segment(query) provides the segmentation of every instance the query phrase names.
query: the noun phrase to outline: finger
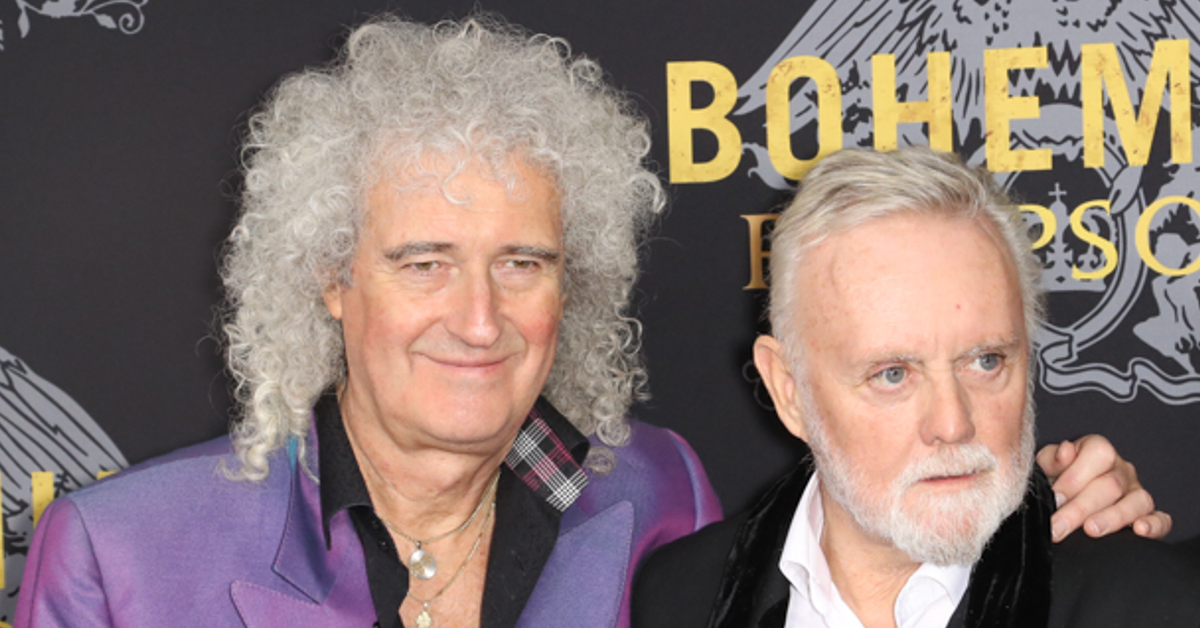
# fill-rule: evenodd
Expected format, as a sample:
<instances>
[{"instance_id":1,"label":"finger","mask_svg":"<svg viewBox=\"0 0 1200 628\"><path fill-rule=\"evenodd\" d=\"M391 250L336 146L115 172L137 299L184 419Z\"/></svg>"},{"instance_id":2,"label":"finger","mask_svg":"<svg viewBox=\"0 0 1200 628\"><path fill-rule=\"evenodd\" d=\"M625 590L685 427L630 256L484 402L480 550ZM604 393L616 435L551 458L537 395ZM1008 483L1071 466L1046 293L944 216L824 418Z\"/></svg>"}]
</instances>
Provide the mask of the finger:
<instances>
[{"instance_id":1,"label":"finger","mask_svg":"<svg viewBox=\"0 0 1200 628\"><path fill-rule=\"evenodd\" d=\"M1094 480L1108 474L1119 483L1123 493L1128 488L1136 488L1140 487L1136 480L1136 472L1132 465L1120 458L1112 444L1104 437L1096 435L1089 435L1078 440L1075 444L1077 451L1075 457L1067 468L1059 474L1054 483L1054 490L1069 499L1073 498L1086 488ZM1097 509L1115 502L1115 499L1110 502L1098 505Z\"/></svg>"},{"instance_id":2,"label":"finger","mask_svg":"<svg viewBox=\"0 0 1200 628\"><path fill-rule=\"evenodd\" d=\"M1132 525L1141 518L1149 515L1154 512L1154 502L1148 491L1139 489L1125 495L1115 504L1087 517L1084 526L1085 533L1093 537L1099 537Z\"/></svg>"},{"instance_id":3,"label":"finger","mask_svg":"<svg viewBox=\"0 0 1200 628\"><path fill-rule=\"evenodd\" d=\"M1171 530L1173 523L1171 516L1167 513L1160 511L1155 511L1149 515L1143 516L1136 521L1133 526L1134 532L1140 536L1155 539L1160 539L1166 536Z\"/></svg>"},{"instance_id":4,"label":"finger","mask_svg":"<svg viewBox=\"0 0 1200 628\"><path fill-rule=\"evenodd\" d=\"M1153 509L1137 510L1136 503L1127 504L1124 510L1109 511L1120 505L1124 491L1122 484L1111 472L1094 479L1085 486L1083 490L1067 498L1051 519L1053 541L1059 541L1088 521L1092 526L1092 530L1097 530L1099 535L1116 528L1111 527L1114 521L1123 521L1122 525L1129 525L1135 518L1151 513ZM1056 484L1056 496L1064 495L1058 489ZM1149 494L1145 493L1145 498L1149 499ZM1124 513L1133 512L1131 516Z\"/></svg>"},{"instance_id":5,"label":"finger","mask_svg":"<svg viewBox=\"0 0 1200 628\"><path fill-rule=\"evenodd\" d=\"M1062 443L1046 445L1037 453L1036 460L1039 466L1052 482L1073 462L1076 456L1076 449L1075 444L1065 439Z\"/></svg>"}]
</instances>

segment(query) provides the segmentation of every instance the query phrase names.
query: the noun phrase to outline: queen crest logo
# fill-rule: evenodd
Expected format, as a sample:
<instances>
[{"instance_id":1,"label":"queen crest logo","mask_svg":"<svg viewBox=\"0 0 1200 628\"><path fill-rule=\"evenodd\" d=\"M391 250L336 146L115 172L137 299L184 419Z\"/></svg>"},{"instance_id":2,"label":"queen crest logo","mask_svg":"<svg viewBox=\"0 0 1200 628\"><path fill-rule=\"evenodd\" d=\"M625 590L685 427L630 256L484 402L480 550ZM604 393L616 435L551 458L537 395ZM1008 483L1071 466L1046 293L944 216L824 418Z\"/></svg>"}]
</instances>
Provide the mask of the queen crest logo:
<instances>
[{"instance_id":1,"label":"queen crest logo","mask_svg":"<svg viewBox=\"0 0 1200 628\"><path fill-rule=\"evenodd\" d=\"M1021 203L1041 263L1052 317L1037 336L1040 386L1057 395L1092 390L1124 402L1146 392L1171 405L1200 401L1200 200L1200 169L1193 162L1194 113L1200 103L1191 34L1200 31L1200 17L1175 1L1054 2L1015 0L1003 3L879 0L851 3L817 0L758 71L739 86L730 71L712 62L681 62L668 65L668 108L672 182L711 182L732 174L744 157L754 162L747 174L776 189L786 189L822 156L845 145L886 149L907 143L960 152L970 163L986 165ZM697 164L691 143L693 130L705 131L717 139L716 157ZM696 82L708 82L715 97L707 106L693 107L687 90ZM754 275L748 288L765 287Z\"/></svg>"},{"instance_id":2,"label":"queen crest logo","mask_svg":"<svg viewBox=\"0 0 1200 628\"><path fill-rule=\"evenodd\" d=\"M35 373L21 360L0 347L0 506L3 528L3 550L0 557L0 628L12 620L36 520L42 510L55 496L78 488L101 476L127 466L124 457L103 431L83 409L61 390Z\"/></svg>"},{"instance_id":3,"label":"queen crest logo","mask_svg":"<svg viewBox=\"0 0 1200 628\"><path fill-rule=\"evenodd\" d=\"M1053 171L1011 173L999 176L1001 182L1023 200L1049 195L1056 199L1046 207L1023 205L1034 239L1035 252L1044 264L1042 284L1049 301L1051 318L1038 334L1039 381L1046 391L1058 394L1089 390L1103 393L1118 401L1130 401L1143 390L1170 404L1181 404L1200 400L1200 347L1196 344L1200 325L1200 275L1193 266L1200 252L1200 234L1194 200L1182 188L1188 180L1200 183L1200 176L1190 164L1182 167L1160 164L1135 169L1123 164L1097 170L1084 169L1070 152L1064 151ZM1062 189L1056 180L1067 172L1080 191ZM1146 188L1157 178L1158 194Z\"/></svg>"}]
</instances>

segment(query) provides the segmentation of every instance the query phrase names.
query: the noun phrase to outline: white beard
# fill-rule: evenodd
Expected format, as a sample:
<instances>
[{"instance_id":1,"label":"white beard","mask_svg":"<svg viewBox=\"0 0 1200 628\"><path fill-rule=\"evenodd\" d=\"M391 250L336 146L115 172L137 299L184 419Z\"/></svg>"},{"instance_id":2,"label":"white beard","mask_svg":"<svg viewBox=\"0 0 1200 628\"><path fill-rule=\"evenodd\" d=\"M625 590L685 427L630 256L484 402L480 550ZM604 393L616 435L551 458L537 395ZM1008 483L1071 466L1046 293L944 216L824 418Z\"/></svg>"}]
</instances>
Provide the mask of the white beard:
<instances>
[{"instance_id":1,"label":"white beard","mask_svg":"<svg viewBox=\"0 0 1200 628\"><path fill-rule=\"evenodd\" d=\"M978 560L985 546L1004 520L1021 505L1032 466L1034 449L1032 405L1027 406L1023 419L1021 443L1011 454L1003 467L988 448L979 443L940 446L932 455L913 463L887 486L874 486L858 473L840 450L831 445L809 396L800 391L806 407L804 416L812 450L824 491L852 516L861 529L899 549L915 562L943 565L970 565ZM975 486L950 494L914 493L913 489L922 479L978 473Z\"/></svg>"}]
</instances>

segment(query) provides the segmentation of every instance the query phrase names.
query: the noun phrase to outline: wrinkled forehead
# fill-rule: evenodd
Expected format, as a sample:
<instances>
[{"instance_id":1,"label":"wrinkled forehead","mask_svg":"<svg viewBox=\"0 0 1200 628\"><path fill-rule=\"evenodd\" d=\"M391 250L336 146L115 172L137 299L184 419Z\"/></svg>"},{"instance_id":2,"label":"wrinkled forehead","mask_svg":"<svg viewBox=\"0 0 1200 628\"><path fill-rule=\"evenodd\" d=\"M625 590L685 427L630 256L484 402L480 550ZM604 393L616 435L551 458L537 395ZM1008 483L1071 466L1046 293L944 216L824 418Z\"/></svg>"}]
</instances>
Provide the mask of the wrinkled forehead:
<instances>
[{"instance_id":1,"label":"wrinkled forehead","mask_svg":"<svg viewBox=\"0 0 1200 628\"><path fill-rule=\"evenodd\" d=\"M874 277L900 267L900 262L918 262L933 261L930 254L947 248L943 245L967 239L975 243L977 247L960 247L952 252L947 251L942 261L954 262L971 257L977 252L988 257L993 262L987 274L1006 278L1016 282L1018 278L1016 265L999 230L982 215L969 215L951 211L899 209L873 215L858 220L829 223L829 228L807 235L800 243L801 252L796 257L795 276L799 284L816 276L833 264L842 271L865 265L872 265ZM940 239L935 234L954 236L954 240Z\"/></svg>"},{"instance_id":2,"label":"wrinkled forehead","mask_svg":"<svg viewBox=\"0 0 1200 628\"><path fill-rule=\"evenodd\" d=\"M393 194L401 197L413 191L440 190L447 200L456 204L470 204L472 190L462 180L462 175L468 171L501 184L513 198L521 198L528 193L530 184L536 179L549 184L557 194L559 187L557 179L551 168L533 158L527 151L518 150L496 154L459 151L428 151L417 154L409 154L399 151L387 153L368 169L365 178L365 190L368 196L383 193Z\"/></svg>"},{"instance_id":3,"label":"wrinkled forehead","mask_svg":"<svg viewBox=\"0 0 1200 628\"><path fill-rule=\"evenodd\" d=\"M912 213L900 213L871 220L826 237L805 251L794 280L799 321L806 335L852 326L860 336L891 329L898 333L904 329L930 327L930 321L951 320L957 312L989 321L998 334L1006 323L1010 334L1024 337L1021 295L1016 269L999 235L984 222L972 218Z\"/></svg>"}]
</instances>

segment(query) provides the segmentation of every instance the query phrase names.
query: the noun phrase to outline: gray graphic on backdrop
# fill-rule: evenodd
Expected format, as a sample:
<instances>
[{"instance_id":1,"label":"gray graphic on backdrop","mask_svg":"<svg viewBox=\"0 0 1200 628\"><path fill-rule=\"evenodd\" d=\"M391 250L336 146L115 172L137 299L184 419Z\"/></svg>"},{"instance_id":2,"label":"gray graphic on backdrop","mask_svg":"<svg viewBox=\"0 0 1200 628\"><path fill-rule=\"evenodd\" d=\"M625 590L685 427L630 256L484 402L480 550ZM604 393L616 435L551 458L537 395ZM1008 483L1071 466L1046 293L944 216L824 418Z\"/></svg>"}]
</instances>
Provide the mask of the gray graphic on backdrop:
<instances>
[{"instance_id":1,"label":"gray graphic on backdrop","mask_svg":"<svg viewBox=\"0 0 1200 628\"><path fill-rule=\"evenodd\" d=\"M0 486L2 492L4 584L0 602L0 621L11 623L16 604L16 599L33 531L33 472L54 472L53 492L56 496L90 483L100 471L114 471L127 465L124 457L104 432L82 408L60 389L36 374L20 359L0 347Z\"/></svg>"},{"instance_id":2,"label":"gray graphic on backdrop","mask_svg":"<svg viewBox=\"0 0 1200 628\"><path fill-rule=\"evenodd\" d=\"M141 30L144 23L143 7L149 0L0 0L0 6L5 6L5 10L0 11L0 50L4 50L16 36L24 39L30 32L32 23L40 18L91 18L101 27L118 31L124 34L134 34Z\"/></svg>"},{"instance_id":3,"label":"gray graphic on backdrop","mask_svg":"<svg viewBox=\"0 0 1200 628\"><path fill-rule=\"evenodd\" d=\"M1040 118L1016 121L1011 132L1014 149L1051 148L1055 158L1053 171L997 173L997 180L1025 201L1047 207L1055 214L1055 234L1037 252L1046 269L1045 285L1057 318L1038 332L1040 384L1055 395L1094 390L1125 402L1146 391L1171 405L1200 401L1200 271L1175 278L1150 271L1139 255L1134 235L1143 211L1168 195L1192 199L1200 186L1200 166L1168 162L1165 114L1160 121L1150 161L1143 167L1129 165L1110 116L1105 127L1105 167L1085 169L1082 158L1082 108L1079 70L1081 44L1113 43L1135 106L1144 89L1156 41L1167 39L1198 41L1200 17L1176 1L1055 2L1044 0L1015 0L1004 4L934 0L868 0L858 3L817 0L758 71L739 88L739 106L732 114L748 139L753 128L761 133L768 75L782 60L801 55L819 57L837 69L842 91L842 121L845 146L874 146L871 56L880 52L895 55L896 98L901 101L928 100L927 53L950 52L956 149L975 165L985 162L985 49L1046 46L1049 67L1010 73L1009 94L1039 96ZM1159 209L1148 227L1153 257L1170 269L1186 268L1200 257L1200 217L1184 203L1173 203ZM1094 199L1111 202L1111 215L1096 207L1082 212L1084 226L1114 245L1118 265L1102 279L1086 280L1073 278L1071 267L1092 271L1105 263L1107 255L1071 230L1068 211ZM798 82L791 103L791 133L814 138L819 114L815 81ZM742 149L756 161L749 173L775 189L787 189L793 185L774 168L764 143L747 141ZM903 124L897 129L898 144L929 144L923 124ZM1197 76L1191 75L1192 137L1199 140ZM1032 212L1026 216L1033 236L1051 225ZM1197 65L1197 46L1191 44L1190 68Z\"/></svg>"}]
</instances>

